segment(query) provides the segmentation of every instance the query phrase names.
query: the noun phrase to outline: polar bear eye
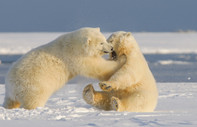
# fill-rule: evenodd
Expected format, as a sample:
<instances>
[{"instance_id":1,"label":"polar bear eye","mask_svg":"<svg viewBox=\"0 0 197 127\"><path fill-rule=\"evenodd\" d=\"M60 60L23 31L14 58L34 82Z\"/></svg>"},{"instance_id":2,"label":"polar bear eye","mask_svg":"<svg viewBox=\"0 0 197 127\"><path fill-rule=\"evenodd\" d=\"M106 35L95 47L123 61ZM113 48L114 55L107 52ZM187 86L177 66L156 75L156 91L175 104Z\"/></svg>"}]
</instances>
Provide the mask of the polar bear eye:
<instances>
[{"instance_id":1,"label":"polar bear eye","mask_svg":"<svg viewBox=\"0 0 197 127\"><path fill-rule=\"evenodd\" d=\"M105 43L100 43L102 45Z\"/></svg>"},{"instance_id":2,"label":"polar bear eye","mask_svg":"<svg viewBox=\"0 0 197 127\"><path fill-rule=\"evenodd\" d=\"M108 41L111 43L114 41L112 40Z\"/></svg>"}]
</instances>

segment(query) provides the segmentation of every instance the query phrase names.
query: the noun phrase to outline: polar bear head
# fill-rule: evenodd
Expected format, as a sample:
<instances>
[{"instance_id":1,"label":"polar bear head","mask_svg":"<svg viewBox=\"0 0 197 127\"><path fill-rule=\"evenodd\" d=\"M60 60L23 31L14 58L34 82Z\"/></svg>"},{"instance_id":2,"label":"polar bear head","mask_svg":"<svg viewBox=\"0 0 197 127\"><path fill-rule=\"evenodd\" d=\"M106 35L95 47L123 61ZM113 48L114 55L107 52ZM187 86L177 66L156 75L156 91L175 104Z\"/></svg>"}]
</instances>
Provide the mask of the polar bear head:
<instances>
[{"instance_id":1,"label":"polar bear head","mask_svg":"<svg viewBox=\"0 0 197 127\"><path fill-rule=\"evenodd\" d=\"M138 46L136 42L134 37L132 36L131 32L118 31L118 32L113 33L107 40L108 43L112 44L112 45L114 49L115 50L111 53L110 54L110 58L114 60L118 58L116 57L118 57L124 54L124 55L128 55L132 50L137 49L138 49Z\"/></svg>"},{"instance_id":2,"label":"polar bear head","mask_svg":"<svg viewBox=\"0 0 197 127\"><path fill-rule=\"evenodd\" d=\"M64 38L67 43L69 39L69 43L66 44L67 49L72 49L72 51L71 51L73 54L89 56L100 56L106 54L104 53L109 53L113 51L113 48L111 44L107 42L105 37L104 36L100 31L100 28L93 28L85 27L87 28L82 28L73 32L72 32L65 38Z\"/></svg>"}]
</instances>

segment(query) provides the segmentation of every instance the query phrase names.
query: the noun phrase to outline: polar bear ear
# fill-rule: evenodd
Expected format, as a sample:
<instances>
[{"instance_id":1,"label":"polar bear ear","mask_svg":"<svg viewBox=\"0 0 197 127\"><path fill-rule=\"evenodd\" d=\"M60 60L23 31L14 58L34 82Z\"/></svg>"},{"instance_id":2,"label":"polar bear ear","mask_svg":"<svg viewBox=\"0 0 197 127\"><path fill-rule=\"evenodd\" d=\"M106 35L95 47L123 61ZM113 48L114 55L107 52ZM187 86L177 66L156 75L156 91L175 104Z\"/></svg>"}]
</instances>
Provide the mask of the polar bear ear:
<instances>
[{"instance_id":1,"label":"polar bear ear","mask_svg":"<svg viewBox=\"0 0 197 127\"><path fill-rule=\"evenodd\" d=\"M131 36L133 34L130 32L126 32L124 35L127 37Z\"/></svg>"},{"instance_id":2,"label":"polar bear ear","mask_svg":"<svg viewBox=\"0 0 197 127\"><path fill-rule=\"evenodd\" d=\"M85 39L86 45L90 45L91 41L91 38L87 37Z\"/></svg>"},{"instance_id":3,"label":"polar bear ear","mask_svg":"<svg viewBox=\"0 0 197 127\"><path fill-rule=\"evenodd\" d=\"M96 29L96 30L100 32L100 27L98 27L94 29Z\"/></svg>"},{"instance_id":4,"label":"polar bear ear","mask_svg":"<svg viewBox=\"0 0 197 127\"><path fill-rule=\"evenodd\" d=\"M120 42L121 42L126 38L132 36L131 32L125 32L125 34L124 32L120 38Z\"/></svg>"}]
</instances>

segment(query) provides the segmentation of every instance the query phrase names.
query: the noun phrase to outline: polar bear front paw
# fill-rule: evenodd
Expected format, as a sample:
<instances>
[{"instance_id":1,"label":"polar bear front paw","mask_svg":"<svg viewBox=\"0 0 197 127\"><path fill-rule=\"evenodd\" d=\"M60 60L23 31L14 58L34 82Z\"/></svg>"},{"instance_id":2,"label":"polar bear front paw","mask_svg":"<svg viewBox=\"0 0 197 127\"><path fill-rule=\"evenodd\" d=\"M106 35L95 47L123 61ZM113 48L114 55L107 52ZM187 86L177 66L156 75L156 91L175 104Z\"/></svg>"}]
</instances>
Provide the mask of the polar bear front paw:
<instances>
[{"instance_id":1,"label":"polar bear front paw","mask_svg":"<svg viewBox=\"0 0 197 127\"><path fill-rule=\"evenodd\" d=\"M111 85L109 85L105 82L100 82L99 84L100 88L104 91L111 91L112 89Z\"/></svg>"}]
</instances>

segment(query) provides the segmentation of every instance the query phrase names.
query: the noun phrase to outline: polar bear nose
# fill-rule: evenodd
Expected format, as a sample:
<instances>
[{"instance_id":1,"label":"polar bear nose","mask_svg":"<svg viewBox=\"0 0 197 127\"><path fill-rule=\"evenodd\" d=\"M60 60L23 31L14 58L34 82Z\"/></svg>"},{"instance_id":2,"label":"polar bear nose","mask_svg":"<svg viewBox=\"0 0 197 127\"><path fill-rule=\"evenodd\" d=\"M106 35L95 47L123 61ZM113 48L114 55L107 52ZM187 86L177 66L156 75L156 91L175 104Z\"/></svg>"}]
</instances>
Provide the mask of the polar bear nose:
<instances>
[{"instance_id":1,"label":"polar bear nose","mask_svg":"<svg viewBox=\"0 0 197 127\"><path fill-rule=\"evenodd\" d=\"M112 46L111 51L113 51L113 47Z\"/></svg>"}]
</instances>

